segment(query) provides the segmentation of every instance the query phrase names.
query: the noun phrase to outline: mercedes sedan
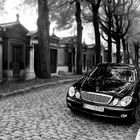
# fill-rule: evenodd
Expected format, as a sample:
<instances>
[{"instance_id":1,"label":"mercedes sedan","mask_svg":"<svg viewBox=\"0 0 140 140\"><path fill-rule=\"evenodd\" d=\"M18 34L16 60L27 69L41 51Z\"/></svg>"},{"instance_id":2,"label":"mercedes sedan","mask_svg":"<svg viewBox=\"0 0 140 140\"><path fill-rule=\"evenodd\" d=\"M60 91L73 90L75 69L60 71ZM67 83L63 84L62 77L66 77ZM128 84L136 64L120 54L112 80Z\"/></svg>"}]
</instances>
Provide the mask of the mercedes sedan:
<instances>
[{"instance_id":1,"label":"mercedes sedan","mask_svg":"<svg viewBox=\"0 0 140 140\"><path fill-rule=\"evenodd\" d=\"M70 87L69 87L66 98L67 106L73 111L77 111L77 110L89 113L95 115L113 118L117 118L124 119L130 122L134 123L136 119L136 111L139 101L139 87L140 89L139 82L139 71L137 67L133 65L123 64L104 63L100 63L86 75L86 76L75 83Z\"/></svg>"}]
</instances>

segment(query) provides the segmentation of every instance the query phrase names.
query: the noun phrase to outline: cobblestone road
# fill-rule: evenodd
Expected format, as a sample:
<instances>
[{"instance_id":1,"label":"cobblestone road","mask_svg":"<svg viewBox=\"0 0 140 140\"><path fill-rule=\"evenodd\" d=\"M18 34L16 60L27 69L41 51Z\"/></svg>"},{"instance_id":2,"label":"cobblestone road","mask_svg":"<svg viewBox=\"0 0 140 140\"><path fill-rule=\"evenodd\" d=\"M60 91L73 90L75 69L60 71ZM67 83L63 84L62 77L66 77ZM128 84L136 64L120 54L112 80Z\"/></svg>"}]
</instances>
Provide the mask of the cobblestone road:
<instances>
[{"instance_id":1,"label":"cobblestone road","mask_svg":"<svg viewBox=\"0 0 140 140\"><path fill-rule=\"evenodd\" d=\"M0 139L7 140L65 140L134 140L139 126L138 122L132 125L127 125L115 123L110 123L100 118L91 118L90 116L79 114L73 114L66 106L65 98L66 96L66 92L70 84L66 84L64 85L47 88L43 88L37 89L21 95L13 96L7 98L0 101Z\"/></svg>"}]
</instances>

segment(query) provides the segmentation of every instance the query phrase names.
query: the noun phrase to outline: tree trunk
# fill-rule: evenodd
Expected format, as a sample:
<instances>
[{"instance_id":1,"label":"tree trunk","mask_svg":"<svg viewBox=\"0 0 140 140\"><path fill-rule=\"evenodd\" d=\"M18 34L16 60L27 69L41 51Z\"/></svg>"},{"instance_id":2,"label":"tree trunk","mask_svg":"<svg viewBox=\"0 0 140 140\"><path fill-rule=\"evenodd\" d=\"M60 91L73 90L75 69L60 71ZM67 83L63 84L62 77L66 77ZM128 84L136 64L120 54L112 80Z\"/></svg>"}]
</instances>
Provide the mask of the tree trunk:
<instances>
[{"instance_id":1,"label":"tree trunk","mask_svg":"<svg viewBox=\"0 0 140 140\"><path fill-rule=\"evenodd\" d=\"M130 64L130 60L129 57L130 59L129 51L129 47L127 42L126 45L126 49L128 61L128 64Z\"/></svg>"},{"instance_id":2,"label":"tree trunk","mask_svg":"<svg viewBox=\"0 0 140 140\"><path fill-rule=\"evenodd\" d=\"M120 63L121 62L121 58L120 47L120 39L121 38L117 37L116 42L117 55L117 63Z\"/></svg>"},{"instance_id":3,"label":"tree trunk","mask_svg":"<svg viewBox=\"0 0 140 140\"><path fill-rule=\"evenodd\" d=\"M101 62L101 50L100 37L99 24L98 13L98 9L95 9L95 7L92 3L93 20L94 31L95 37L95 45L96 49L95 47L96 53L96 64L97 64Z\"/></svg>"},{"instance_id":4,"label":"tree trunk","mask_svg":"<svg viewBox=\"0 0 140 140\"><path fill-rule=\"evenodd\" d=\"M135 48L135 65L139 66L138 65L138 51L139 45L138 47L138 42L136 42L134 46Z\"/></svg>"},{"instance_id":5,"label":"tree trunk","mask_svg":"<svg viewBox=\"0 0 140 140\"><path fill-rule=\"evenodd\" d=\"M39 47L37 48L37 52L38 54L36 60L37 60L36 65L37 65L35 71L36 75L40 78L51 78L50 61L50 56L49 39L49 16L48 1L46 0L38 0L38 19L37 23L38 27L38 31Z\"/></svg>"},{"instance_id":6,"label":"tree trunk","mask_svg":"<svg viewBox=\"0 0 140 140\"><path fill-rule=\"evenodd\" d=\"M108 62L111 63L112 61L112 43L111 30L111 19L110 18L108 24L109 26L108 40Z\"/></svg>"},{"instance_id":7,"label":"tree trunk","mask_svg":"<svg viewBox=\"0 0 140 140\"><path fill-rule=\"evenodd\" d=\"M124 55L124 63L130 64L129 63L129 59L128 52L127 45L124 38L122 38L123 49Z\"/></svg>"},{"instance_id":8,"label":"tree trunk","mask_svg":"<svg viewBox=\"0 0 140 140\"><path fill-rule=\"evenodd\" d=\"M76 62L76 74L82 74L82 57L83 53L82 42L82 30L83 30L81 18L81 11L80 2L76 1L76 13L75 13L77 25L77 47Z\"/></svg>"}]
</instances>

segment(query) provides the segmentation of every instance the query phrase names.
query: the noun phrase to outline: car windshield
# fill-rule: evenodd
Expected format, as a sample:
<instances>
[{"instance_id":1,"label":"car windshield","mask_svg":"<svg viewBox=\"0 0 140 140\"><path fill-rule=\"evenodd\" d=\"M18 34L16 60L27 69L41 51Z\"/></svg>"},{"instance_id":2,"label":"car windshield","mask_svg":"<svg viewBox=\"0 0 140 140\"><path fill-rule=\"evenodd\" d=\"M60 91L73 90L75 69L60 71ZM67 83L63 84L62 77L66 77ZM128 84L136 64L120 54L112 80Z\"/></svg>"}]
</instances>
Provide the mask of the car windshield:
<instances>
[{"instance_id":1,"label":"car windshield","mask_svg":"<svg viewBox=\"0 0 140 140\"><path fill-rule=\"evenodd\" d=\"M116 81L128 82L130 83L135 81L135 70L130 68L130 69L127 67L111 66L101 66L103 67L99 67L94 70L90 75L90 77L95 78L95 76L98 80L98 78L103 79L111 80Z\"/></svg>"}]
</instances>

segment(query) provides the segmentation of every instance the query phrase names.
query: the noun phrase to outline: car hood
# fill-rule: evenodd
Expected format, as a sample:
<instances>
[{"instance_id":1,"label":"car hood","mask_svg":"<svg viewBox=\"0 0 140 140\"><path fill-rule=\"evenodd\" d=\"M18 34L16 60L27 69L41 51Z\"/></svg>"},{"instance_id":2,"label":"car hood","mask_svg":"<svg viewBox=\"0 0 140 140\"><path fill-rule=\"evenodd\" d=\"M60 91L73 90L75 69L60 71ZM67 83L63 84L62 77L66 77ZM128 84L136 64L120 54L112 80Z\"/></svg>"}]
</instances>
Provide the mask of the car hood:
<instances>
[{"instance_id":1,"label":"car hood","mask_svg":"<svg viewBox=\"0 0 140 140\"><path fill-rule=\"evenodd\" d=\"M102 80L104 79L100 80L95 79L93 80L85 80L81 85L81 90L91 92L95 92L102 93L114 96L115 97L123 97L130 93L132 90L134 86L134 83L125 82L117 80L113 81L114 80Z\"/></svg>"}]
</instances>

